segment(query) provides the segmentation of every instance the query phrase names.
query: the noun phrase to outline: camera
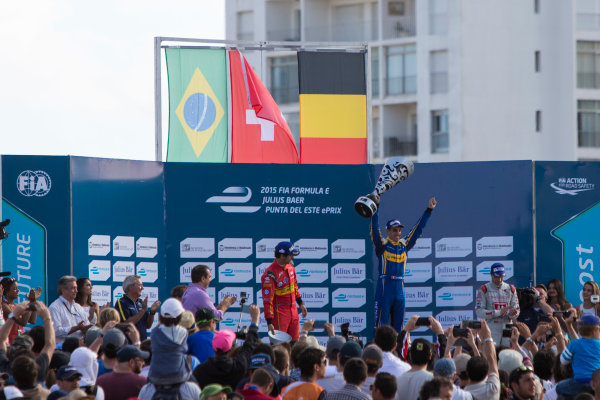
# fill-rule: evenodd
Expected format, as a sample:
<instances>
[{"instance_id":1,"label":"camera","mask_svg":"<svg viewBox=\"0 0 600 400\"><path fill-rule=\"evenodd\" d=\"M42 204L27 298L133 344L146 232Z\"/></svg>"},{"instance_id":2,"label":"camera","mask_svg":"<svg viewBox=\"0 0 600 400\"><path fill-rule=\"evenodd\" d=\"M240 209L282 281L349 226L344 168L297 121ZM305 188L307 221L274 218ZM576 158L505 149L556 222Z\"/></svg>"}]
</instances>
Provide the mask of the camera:
<instances>
[{"instance_id":1,"label":"camera","mask_svg":"<svg viewBox=\"0 0 600 400\"><path fill-rule=\"evenodd\" d=\"M510 328L506 329L503 329L502 333L502 337L510 338L512 335L512 329Z\"/></svg>"},{"instance_id":2,"label":"camera","mask_svg":"<svg viewBox=\"0 0 600 400\"><path fill-rule=\"evenodd\" d=\"M236 332L236 339L243 340L245 340L247 336L248 329L247 326L244 326Z\"/></svg>"},{"instance_id":3,"label":"camera","mask_svg":"<svg viewBox=\"0 0 600 400\"><path fill-rule=\"evenodd\" d=\"M11 220L10 219L6 219L6 220L0 222L0 240L6 239L8 236L8 232L7 232L5 227L10 224Z\"/></svg>"},{"instance_id":4,"label":"camera","mask_svg":"<svg viewBox=\"0 0 600 400\"><path fill-rule=\"evenodd\" d=\"M462 328L458 326L454 326L453 329L452 333L454 337L464 337L464 338L468 337L468 331L466 328Z\"/></svg>"},{"instance_id":5,"label":"camera","mask_svg":"<svg viewBox=\"0 0 600 400\"><path fill-rule=\"evenodd\" d=\"M590 300L592 303L597 304L595 303L600 303L600 295L591 295Z\"/></svg>"},{"instance_id":6,"label":"camera","mask_svg":"<svg viewBox=\"0 0 600 400\"><path fill-rule=\"evenodd\" d=\"M347 340L350 340L350 336L351 337L353 332L350 331L349 328L350 323L348 322L345 323L340 325L341 335L343 337Z\"/></svg>"},{"instance_id":7,"label":"camera","mask_svg":"<svg viewBox=\"0 0 600 400\"><path fill-rule=\"evenodd\" d=\"M416 326L430 326L430 321L428 317L419 317L416 322Z\"/></svg>"},{"instance_id":8,"label":"camera","mask_svg":"<svg viewBox=\"0 0 600 400\"><path fill-rule=\"evenodd\" d=\"M462 328L481 329L481 321L471 320L463 320L462 323Z\"/></svg>"}]
</instances>

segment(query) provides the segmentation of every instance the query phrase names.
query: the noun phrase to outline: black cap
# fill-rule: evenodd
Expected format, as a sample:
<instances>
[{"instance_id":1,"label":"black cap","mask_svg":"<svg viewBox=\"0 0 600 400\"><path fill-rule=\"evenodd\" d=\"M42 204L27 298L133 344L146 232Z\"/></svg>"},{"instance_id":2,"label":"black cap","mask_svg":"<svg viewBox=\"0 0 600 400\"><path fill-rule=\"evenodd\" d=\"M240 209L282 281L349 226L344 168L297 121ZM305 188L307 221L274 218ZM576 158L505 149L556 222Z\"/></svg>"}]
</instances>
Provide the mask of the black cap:
<instances>
[{"instance_id":1,"label":"black cap","mask_svg":"<svg viewBox=\"0 0 600 400\"><path fill-rule=\"evenodd\" d=\"M149 353L141 350L135 346L131 345L126 345L121 348L117 353L118 362L126 362L134 358L138 357L147 360L149 357Z\"/></svg>"},{"instance_id":2,"label":"black cap","mask_svg":"<svg viewBox=\"0 0 600 400\"><path fill-rule=\"evenodd\" d=\"M77 376L81 377L82 375L76 368L66 365L60 366L56 373L56 378L60 380L68 380L73 377Z\"/></svg>"}]
</instances>

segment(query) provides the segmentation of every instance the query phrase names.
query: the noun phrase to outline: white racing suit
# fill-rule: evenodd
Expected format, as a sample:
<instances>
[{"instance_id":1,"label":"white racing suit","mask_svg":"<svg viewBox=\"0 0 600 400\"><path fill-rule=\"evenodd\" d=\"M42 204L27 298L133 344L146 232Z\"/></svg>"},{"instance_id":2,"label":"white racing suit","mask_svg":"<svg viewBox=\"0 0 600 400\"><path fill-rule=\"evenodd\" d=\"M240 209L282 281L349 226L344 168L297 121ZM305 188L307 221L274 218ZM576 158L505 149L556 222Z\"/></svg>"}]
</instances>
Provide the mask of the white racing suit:
<instances>
[{"instance_id":1,"label":"white racing suit","mask_svg":"<svg viewBox=\"0 0 600 400\"><path fill-rule=\"evenodd\" d=\"M494 342L499 346L502 336L502 332L505 327L505 324L509 323L519 315L519 303L515 287L505 282L498 286L492 282L488 282L480 287L477 292L475 312L478 318L487 320ZM509 317L509 311L504 316L500 316L502 307L510 307L518 312L514 315ZM506 339L503 344L508 343L510 339Z\"/></svg>"}]
</instances>

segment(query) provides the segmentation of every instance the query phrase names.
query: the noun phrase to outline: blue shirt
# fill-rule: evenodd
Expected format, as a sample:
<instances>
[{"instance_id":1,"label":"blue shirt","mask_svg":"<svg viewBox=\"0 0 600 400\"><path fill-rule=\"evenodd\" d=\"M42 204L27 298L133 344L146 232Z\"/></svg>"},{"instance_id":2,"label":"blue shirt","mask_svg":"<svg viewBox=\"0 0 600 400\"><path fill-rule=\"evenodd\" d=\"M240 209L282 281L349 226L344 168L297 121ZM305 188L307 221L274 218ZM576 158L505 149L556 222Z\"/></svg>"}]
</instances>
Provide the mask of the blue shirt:
<instances>
[{"instance_id":1,"label":"blue shirt","mask_svg":"<svg viewBox=\"0 0 600 400\"><path fill-rule=\"evenodd\" d=\"M191 335L187 338L188 350L188 354L194 355L198 360L201 363L205 362L209 357L214 356L214 351L212 345L212 341L214 336L214 332L206 330L202 330L195 333Z\"/></svg>"},{"instance_id":2,"label":"blue shirt","mask_svg":"<svg viewBox=\"0 0 600 400\"><path fill-rule=\"evenodd\" d=\"M137 315L142 308L142 301L139 297L134 304L134 301L126 295L124 295L117 301L116 308L119 313L122 322L126 321L130 317ZM146 322L149 315L149 310L147 310L143 317L138 321L135 325L139 333L140 341L146 340L147 336L147 326Z\"/></svg>"},{"instance_id":3,"label":"blue shirt","mask_svg":"<svg viewBox=\"0 0 600 400\"><path fill-rule=\"evenodd\" d=\"M582 339L573 340L560 356L562 364L572 363L574 379L579 382L589 383L592 377L593 372L600 368L600 357L597 356L600 354L600 340L589 338L580 338Z\"/></svg>"}]
</instances>

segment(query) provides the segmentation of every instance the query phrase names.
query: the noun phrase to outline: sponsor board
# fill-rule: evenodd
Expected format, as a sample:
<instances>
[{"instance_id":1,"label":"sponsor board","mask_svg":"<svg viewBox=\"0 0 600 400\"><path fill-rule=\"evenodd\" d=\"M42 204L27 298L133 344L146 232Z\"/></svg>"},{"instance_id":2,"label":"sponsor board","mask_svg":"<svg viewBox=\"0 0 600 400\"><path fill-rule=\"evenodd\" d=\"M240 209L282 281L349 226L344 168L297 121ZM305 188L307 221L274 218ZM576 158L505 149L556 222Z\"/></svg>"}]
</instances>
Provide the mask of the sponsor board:
<instances>
[{"instance_id":1,"label":"sponsor board","mask_svg":"<svg viewBox=\"0 0 600 400\"><path fill-rule=\"evenodd\" d=\"M290 241L290 239L288 238L272 239L274 238L264 238L256 242L255 249L255 257L258 259L263 259L265 258L270 259L274 259L274 253L275 247L279 242L284 241Z\"/></svg>"},{"instance_id":2,"label":"sponsor board","mask_svg":"<svg viewBox=\"0 0 600 400\"><path fill-rule=\"evenodd\" d=\"M218 243L218 258L246 258L252 254L252 238L225 238Z\"/></svg>"},{"instance_id":3,"label":"sponsor board","mask_svg":"<svg viewBox=\"0 0 600 400\"><path fill-rule=\"evenodd\" d=\"M325 306L329 303L329 288L325 287L302 287L299 289L304 304L306 305L307 309L321 308Z\"/></svg>"},{"instance_id":4,"label":"sponsor board","mask_svg":"<svg viewBox=\"0 0 600 400\"><path fill-rule=\"evenodd\" d=\"M116 303L123 295L123 291L122 286L118 286L113 289L113 305L116 305Z\"/></svg>"},{"instance_id":5,"label":"sponsor board","mask_svg":"<svg viewBox=\"0 0 600 400\"><path fill-rule=\"evenodd\" d=\"M218 281L221 283L231 283L229 282L245 283L251 280L253 276L253 263L224 263L218 267Z\"/></svg>"},{"instance_id":6,"label":"sponsor board","mask_svg":"<svg viewBox=\"0 0 600 400\"><path fill-rule=\"evenodd\" d=\"M263 274L265 271L271 264L270 262L266 262L268 263L263 263L259 264L256 268L256 283L261 283L261 279Z\"/></svg>"},{"instance_id":7,"label":"sponsor board","mask_svg":"<svg viewBox=\"0 0 600 400\"><path fill-rule=\"evenodd\" d=\"M132 256L135 250L134 245L134 236L118 236L113 239L113 256L118 257L128 257Z\"/></svg>"},{"instance_id":8,"label":"sponsor board","mask_svg":"<svg viewBox=\"0 0 600 400\"><path fill-rule=\"evenodd\" d=\"M208 258L212 256L215 252L215 238L187 238L180 242L180 258L195 258L199 259Z\"/></svg>"},{"instance_id":9,"label":"sponsor board","mask_svg":"<svg viewBox=\"0 0 600 400\"><path fill-rule=\"evenodd\" d=\"M298 283L321 283L328 279L328 273L329 271L327 263L302 263L295 266L295 270Z\"/></svg>"},{"instance_id":10,"label":"sponsor board","mask_svg":"<svg viewBox=\"0 0 600 400\"><path fill-rule=\"evenodd\" d=\"M109 279L111 275L111 265L110 260L92 260L89 264L89 274L88 274L90 281L105 281Z\"/></svg>"},{"instance_id":11,"label":"sponsor board","mask_svg":"<svg viewBox=\"0 0 600 400\"><path fill-rule=\"evenodd\" d=\"M206 289L207 293L208 294L210 299L211 299L212 303L217 303L216 298L216 290L214 287L210 287Z\"/></svg>"},{"instance_id":12,"label":"sponsor board","mask_svg":"<svg viewBox=\"0 0 600 400\"><path fill-rule=\"evenodd\" d=\"M40 170L33 171L29 170L25 170L18 175L16 185L17 185L17 189L24 197L42 197L48 194L52 186L50 175L44 171Z\"/></svg>"},{"instance_id":13,"label":"sponsor board","mask_svg":"<svg viewBox=\"0 0 600 400\"><path fill-rule=\"evenodd\" d=\"M123 282L126 277L131 275L135 275L135 261L116 261L113 265L113 272L112 276L113 282Z\"/></svg>"},{"instance_id":14,"label":"sponsor board","mask_svg":"<svg viewBox=\"0 0 600 400\"><path fill-rule=\"evenodd\" d=\"M331 323L335 326L336 332L340 332L340 325L341 325L347 322L349 323L349 330L355 333L363 331L367 326L367 320L365 312L338 312L331 317Z\"/></svg>"},{"instance_id":15,"label":"sponsor board","mask_svg":"<svg viewBox=\"0 0 600 400\"><path fill-rule=\"evenodd\" d=\"M254 304L254 292L252 287L231 287L227 286L220 289L218 293L218 300L214 303L219 303L227 296L234 296L238 298L238 300L241 299L240 292L246 292L247 296L247 304ZM240 308L240 302L236 301L230 308Z\"/></svg>"},{"instance_id":16,"label":"sponsor board","mask_svg":"<svg viewBox=\"0 0 600 400\"><path fill-rule=\"evenodd\" d=\"M92 301L96 302L100 307L104 306L108 302L110 305L111 299L111 285L92 285Z\"/></svg>"},{"instance_id":17,"label":"sponsor board","mask_svg":"<svg viewBox=\"0 0 600 400\"><path fill-rule=\"evenodd\" d=\"M88 255L93 256L105 256L109 254L111 249L110 240L110 235L99 235L93 234L88 240Z\"/></svg>"},{"instance_id":18,"label":"sponsor board","mask_svg":"<svg viewBox=\"0 0 600 400\"><path fill-rule=\"evenodd\" d=\"M420 262L418 263L406 263L405 269L404 278L405 283L422 283L427 281L432 278L432 262Z\"/></svg>"},{"instance_id":19,"label":"sponsor board","mask_svg":"<svg viewBox=\"0 0 600 400\"><path fill-rule=\"evenodd\" d=\"M328 255L328 239L300 239L293 244L300 250L300 254L297 256L295 256L295 259L320 259Z\"/></svg>"},{"instance_id":20,"label":"sponsor board","mask_svg":"<svg viewBox=\"0 0 600 400\"><path fill-rule=\"evenodd\" d=\"M432 315L432 311L408 311L405 313L404 320L404 327L408 321L412 316L417 315L420 317L428 317ZM423 326L417 328L412 331L411 332L411 339L414 340L413 337L412 332L425 332L429 329L427 326Z\"/></svg>"},{"instance_id":21,"label":"sponsor board","mask_svg":"<svg viewBox=\"0 0 600 400\"><path fill-rule=\"evenodd\" d=\"M262 290L260 289L259 288L256 292L256 303L255 303L259 308L263 308L264 304L263 303Z\"/></svg>"},{"instance_id":22,"label":"sponsor board","mask_svg":"<svg viewBox=\"0 0 600 400\"><path fill-rule=\"evenodd\" d=\"M419 238L416 242L412 249L407 253L407 259L420 258L424 258L432 254L432 238Z\"/></svg>"},{"instance_id":23,"label":"sponsor board","mask_svg":"<svg viewBox=\"0 0 600 400\"><path fill-rule=\"evenodd\" d=\"M435 243L435 258L457 258L464 257L472 253L472 237L451 237L447 238L443 238L439 240Z\"/></svg>"},{"instance_id":24,"label":"sponsor board","mask_svg":"<svg viewBox=\"0 0 600 400\"><path fill-rule=\"evenodd\" d=\"M496 261L484 261L480 263L476 266L476 277L477 281L482 282L487 282L491 280L490 273L492 264L499 262L503 264L505 268L505 275L504 279L505 281L513 277L514 273L514 262L511 260L498 260Z\"/></svg>"},{"instance_id":25,"label":"sponsor board","mask_svg":"<svg viewBox=\"0 0 600 400\"><path fill-rule=\"evenodd\" d=\"M158 262L139 262L136 268L136 274L140 276L142 282L147 282L151 283L155 282L158 278Z\"/></svg>"},{"instance_id":26,"label":"sponsor board","mask_svg":"<svg viewBox=\"0 0 600 400\"><path fill-rule=\"evenodd\" d=\"M465 320L473 320L474 318L473 310L446 310L436 315L436 318L441 324L444 329L454 325L459 325Z\"/></svg>"},{"instance_id":27,"label":"sponsor board","mask_svg":"<svg viewBox=\"0 0 600 400\"><path fill-rule=\"evenodd\" d=\"M427 306L432 303L432 287L409 287L404 287L405 297L405 308L423 308Z\"/></svg>"},{"instance_id":28,"label":"sponsor board","mask_svg":"<svg viewBox=\"0 0 600 400\"><path fill-rule=\"evenodd\" d=\"M473 266L471 261L453 261L449 262L443 262L435 266L435 282L465 282L473 277Z\"/></svg>"},{"instance_id":29,"label":"sponsor board","mask_svg":"<svg viewBox=\"0 0 600 400\"><path fill-rule=\"evenodd\" d=\"M366 288L339 288L332 292L332 307L337 308L358 308L366 304Z\"/></svg>"},{"instance_id":30,"label":"sponsor board","mask_svg":"<svg viewBox=\"0 0 600 400\"><path fill-rule=\"evenodd\" d=\"M191 283L191 272L194 267L198 265L206 265L210 270L213 277L216 275L215 268L215 262L194 261L190 261L192 262L187 262L180 266L180 283Z\"/></svg>"},{"instance_id":31,"label":"sponsor board","mask_svg":"<svg viewBox=\"0 0 600 400\"><path fill-rule=\"evenodd\" d=\"M159 289L156 287L144 287L141 297L142 300L148 297L148 308L150 309L151 305L156 301L159 300ZM158 320L158 317L156 317L155 320Z\"/></svg>"},{"instance_id":32,"label":"sponsor board","mask_svg":"<svg viewBox=\"0 0 600 400\"><path fill-rule=\"evenodd\" d=\"M320 321L324 321L329 322L329 313L327 312L312 312L309 310L306 318L302 318L300 314L300 321L299 323L301 328L304 323L305 322L309 320ZM324 330L320 329L312 332L324 332L322 331Z\"/></svg>"},{"instance_id":33,"label":"sponsor board","mask_svg":"<svg viewBox=\"0 0 600 400\"><path fill-rule=\"evenodd\" d=\"M331 283L348 284L357 284L363 282L366 278L366 264L362 263L338 263L333 266L331 270Z\"/></svg>"},{"instance_id":34,"label":"sponsor board","mask_svg":"<svg viewBox=\"0 0 600 400\"><path fill-rule=\"evenodd\" d=\"M446 286L441 288L436 291L436 307L456 307L465 306L473 302L473 286Z\"/></svg>"},{"instance_id":35,"label":"sponsor board","mask_svg":"<svg viewBox=\"0 0 600 400\"><path fill-rule=\"evenodd\" d=\"M238 332L238 322L240 329L244 326L249 327L251 322L251 318L250 314L241 313L241 322L240 319L240 312L227 312L223 314L223 318L219 323L219 330L226 329L233 330L231 331Z\"/></svg>"},{"instance_id":36,"label":"sponsor board","mask_svg":"<svg viewBox=\"0 0 600 400\"><path fill-rule=\"evenodd\" d=\"M513 236L492 236L488 237L483 237L476 242L476 257L504 257L513 252Z\"/></svg>"},{"instance_id":37,"label":"sponsor board","mask_svg":"<svg viewBox=\"0 0 600 400\"><path fill-rule=\"evenodd\" d=\"M154 258L157 254L158 250L157 241L157 237L140 237L136 242L136 256L139 258Z\"/></svg>"},{"instance_id":38,"label":"sponsor board","mask_svg":"<svg viewBox=\"0 0 600 400\"><path fill-rule=\"evenodd\" d=\"M331 259L348 259L357 260L365 255L365 239L338 239L331 244Z\"/></svg>"}]
</instances>

